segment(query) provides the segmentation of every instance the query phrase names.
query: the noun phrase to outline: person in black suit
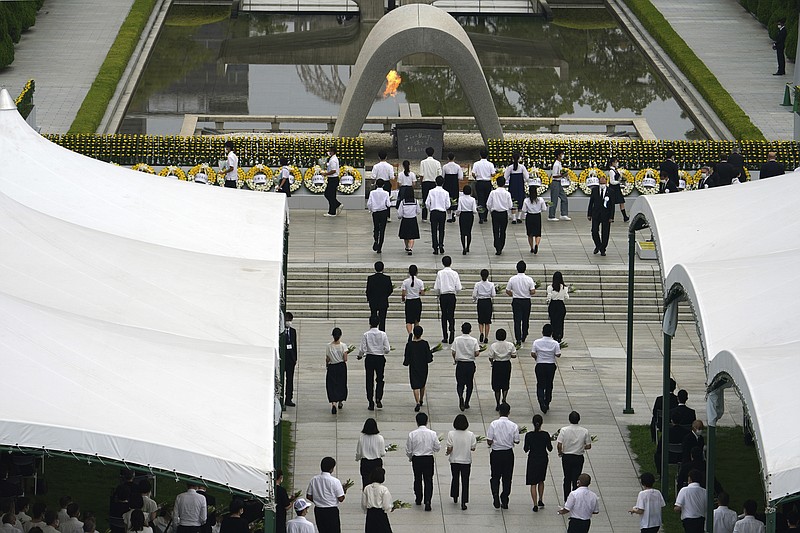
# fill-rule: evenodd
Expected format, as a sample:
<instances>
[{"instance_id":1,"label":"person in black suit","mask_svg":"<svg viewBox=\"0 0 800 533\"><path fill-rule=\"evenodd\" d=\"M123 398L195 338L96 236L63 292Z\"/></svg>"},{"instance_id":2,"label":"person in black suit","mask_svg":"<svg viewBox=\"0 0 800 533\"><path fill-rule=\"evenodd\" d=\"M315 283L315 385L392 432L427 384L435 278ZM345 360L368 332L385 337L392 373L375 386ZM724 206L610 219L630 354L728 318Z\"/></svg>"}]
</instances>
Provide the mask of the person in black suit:
<instances>
[{"instance_id":1,"label":"person in black suit","mask_svg":"<svg viewBox=\"0 0 800 533\"><path fill-rule=\"evenodd\" d=\"M200 533L211 533L212 527L216 525L217 518L216 509L215 511L216 500L214 496L207 493L205 486L199 486L197 489L197 493L202 495L206 499L207 515L205 523L200 526Z\"/></svg>"},{"instance_id":2,"label":"person in black suit","mask_svg":"<svg viewBox=\"0 0 800 533\"><path fill-rule=\"evenodd\" d=\"M366 289L366 297L369 304L371 317L377 317L379 321L379 329L385 332L385 323L389 305L388 298L393 293L393 288L391 278L383 273L384 265L382 261L377 261L374 265L376 273L369 276L367 280Z\"/></svg>"},{"instance_id":3,"label":"person in black suit","mask_svg":"<svg viewBox=\"0 0 800 533\"><path fill-rule=\"evenodd\" d=\"M660 192L677 192L679 183L679 169L677 164L674 159L676 153L672 150L666 150L665 159L661 164L659 168L659 175L663 185Z\"/></svg>"},{"instance_id":4,"label":"person in black suit","mask_svg":"<svg viewBox=\"0 0 800 533\"><path fill-rule=\"evenodd\" d=\"M588 208L587 217L592 223L591 232L592 238L595 244L594 254L600 253L602 256L606 256L606 251L609 239L611 219L614 213L615 205L614 201L606 184L606 177L602 175L599 177L600 185L592 189Z\"/></svg>"},{"instance_id":5,"label":"person in black suit","mask_svg":"<svg viewBox=\"0 0 800 533\"><path fill-rule=\"evenodd\" d=\"M690 408L685 405L688 399L688 394L686 390L682 389L678 392L678 406L674 408L670 411L670 419L676 419L678 425L682 426L688 430L688 429L696 419L696 415L695 410Z\"/></svg>"},{"instance_id":6,"label":"person in black suit","mask_svg":"<svg viewBox=\"0 0 800 533\"><path fill-rule=\"evenodd\" d=\"M731 165L733 169L735 174L734 179L738 179L738 181L742 183L746 181L746 176L744 168L744 157L740 154L738 146L733 146L731 154L728 155L727 163Z\"/></svg>"},{"instance_id":7,"label":"person in black suit","mask_svg":"<svg viewBox=\"0 0 800 533\"><path fill-rule=\"evenodd\" d=\"M734 179L738 179L738 174L733 165L728 161L729 155L727 154L723 154L719 163L715 164L714 173L715 177L714 184L716 186L724 186L732 184Z\"/></svg>"},{"instance_id":8,"label":"person in black suit","mask_svg":"<svg viewBox=\"0 0 800 533\"><path fill-rule=\"evenodd\" d=\"M712 178L713 174L711 168L708 166L704 166L700 168L701 177L697 185L696 189L704 189L709 188L714 186Z\"/></svg>"},{"instance_id":9,"label":"person in black suit","mask_svg":"<svg viewBox=\"0 0 800 533\"><path fill-rule=\"evenodd\" d=\"M662 418L665 412L670 413L672 409L678 406L678 399L674 392L677 385L674 379L670 378L670 393L668 397L668 408L664 411L663 402L663 396L658 396L654 402L650 427L652 441L656 443L657 433L661 428Z\"/></svg>"},{"instance_id":10,"label":"person in black suit","mask_svg":"<svg viewBox=\"0 0 800 533\"><path fill-rule=\"evenodd\" d=\"M692 424L691 430L684 438L682 442L682 462L688 462L691 458L691 450L696 447L698 447L702 450L705 446L705 442L703 432L705 427L703 422L700 420L695 420Z\"/></svg>"},{"instance_id":11,"label":"person in black suit","mask_svg":"<svg viewBox=\"0 0 800 533\"><path fill-rule=\"evenodd\" d=\"M785 25L785 20L783 18L777 22L778 32L773 47L777 54L778 70L772 75L785 75L785 58L784 51L787 32Z\"/></svg>"},{"instance_id":12,"label":"person in black suit","mask_svg":"<svg viewBox=\"0 0 800 533\"><path fill-rule=\"evenodd\" d=\"M762 179L785 174L785 169L784 165L776 160L777 154L774 152L768 152L768 161L760 166L760 179Z\"/></svg>"},{"instance_id":13,"label":"person in black suit","mask_svg":"<svg viewBox=\"0 0 800 533\"><path fill-rule=\"evenodd\" d=\"M689 430L677 423L678 417L671 413L669 435L669 444L676 444L681 445ZM654 455L654 461L658 475L661 475L661 459L663 438L658 440L658 441ZM669 452L669 464L676 464L681 461L682 456L681 452Z\"/></svg>"},{"instance_id":14,"label":"person in black suit","mask_svg":"<svg viewBox=\"0 0 800 533\"><path fill-rule=\"evenodd\" d=\"M281 339L284 344L284 351L285 355L284 364L284 371L285 375L284 380L284 405L292 407L296 405L293 401L293 389L294 373L298 358L297 335L295 328L292 327L293 314L290 312L285 312L285 328Z\"/></svg>"}]
</instances>

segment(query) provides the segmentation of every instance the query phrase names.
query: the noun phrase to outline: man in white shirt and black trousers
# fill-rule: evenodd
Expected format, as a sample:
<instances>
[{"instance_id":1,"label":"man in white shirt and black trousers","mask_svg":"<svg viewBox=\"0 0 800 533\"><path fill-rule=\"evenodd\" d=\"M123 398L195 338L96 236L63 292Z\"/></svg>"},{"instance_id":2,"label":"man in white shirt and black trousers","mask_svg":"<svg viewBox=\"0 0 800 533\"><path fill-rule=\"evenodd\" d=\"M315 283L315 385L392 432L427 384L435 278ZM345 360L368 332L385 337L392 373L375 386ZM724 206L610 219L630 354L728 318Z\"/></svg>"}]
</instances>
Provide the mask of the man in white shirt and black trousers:
<instances>
[{"instance_id":1,"label":"man in white shirt and black trousers","mask_svg":"<svg viewBox=\"0 0 800 533\"><path fill-rule=\"evenodd\" d=\"M376 403L378 408L382 408L382 398L384 390L384 381L385 357L390 351L388 336L378 328L379 320L377 316L371 316L369 320L370 329L362 335L358 359L365 357L366 385L366 395L368 402L368 410L374 411Z\"/></svg>"},{"instance_id":2,"label":"man in white shirt and black trousers","mask_svg":"<svg viewBox=\"0 0 800 533\"><path fill-rule=\"evenodd\" d=\"M531 298L535 293L535 283L531 277L525 274L527 265L524 261L519 261L516 266L517 274L509 279L506 289L506 294L512 297L512 309L515 339L518 345L526 341L529 330L531 307Z\"/></svg>"},{"instance_id":3,"label":"man in white shirt and black trousers","mask_svg":"<svg viewBox=\"0 0 800 533\"><path fill-rule=\"evenodd\" d=\"M462 287L458 273L450 268L452 261L451 256L443 256L442 261L444 268L438 271L434 284L434 292L438 294L441 314L442 338L442 343L452 343L454 339L455 321L454 315L456 306L456 293L460 291ZM448 326L449 328L449 339L448 336Z\"/></svg>"},{"instance_id":4,"label":"man in white shirt and black trousers","mask_svg":"<svg viewBox=\"0 0 800 533\"><path fill-rule=\"evenodd\" d=\"M383 186L385 182L381 179L377 179L375 183L376 188L371 192L367 201L367 208L372 215L373 225L373 251L381 254L384 241L386 225L389 218L391 201L389 193L384 190Z\"/></svg>"},{"instance_id":5,"label":"man in white shirt and black trousers","mask_svg":"<svg viewBox=\"0 0 800 533\"><path fill-rule=\"evenodd\" d=\"M501 508L508 509L514 465L514 456L513 447L520 442L519 428L517 424L509 420L510 405L504 402L499 405L499 418L490 423L487 433L487 443L491 450L490 455L490 485L493 498L493 505L495 509ZM499 491L502 479L502 492Z\"/></svg>"},{"instance_id":6,"label":"man in white shirt and black trousers","mask_svg":"<svg viewBox=\"0 0 800 533\"><path fill-rule=\"evenodd\" d=\"M443 187L444 180L442 176L437 176L435 180L436 187L431 190L428 194L425 204L430 214L430 219L432 240L433 254L445 253L444 246L445 224L447 216L447 211L450 206L450 198L449 194Z\"/></svg>"},{"instance_id":7,"label":"man in white shirt and black trousers","mask_svg":"<svg viewBox=\"0 0 800 533\"><path fill-rule=\"evenodd\" d=\"M428 414L419 411L416 416L417 429L409 433L406 445L406 454L411 462L414 476L413 487L416 505L425 504L425 511L431 511L431 504L433 489L434 459L433 454L440 451L441 446L436 433L426 427L428 420Z\"/></svg>"},{"instance_id":8,"label":"man in white shirt and black trousers","mask_svg":"<svg viewBox=\"0 0 800 533\"><path fill-rule=\"evenodd\" d=\"M492 189L491 180L496 171L495 166L487 160L488 152L485 148L480 151L480 160L474 163L472 169L472 174L475 179L475 190L478 207L483 209L479 209L479 224L486 222L488 217L488 212L486 208L487 199Z\"/></svg>"},{"instance_id":9,"label":"man in white shirt and black trousers","mask_svg":"<svg viewBox=\"0 0 800 533\"><path fill-rule=\"evenodd\" d=\"M564 499L566 500L571 491L578 487L578 479L583 468L585 451L591 449L591 439L588 430L578 425L580 421L579 412L573 411L569 415L570 426L562 427L559 431L557 439L557 451L562 460L562 467L564 475L563 488Z\"/></svg>"},{"instance_id":10,"label":"man in white shirt and black trousers","mask_svg":"<svg viewBox=\"0 0 800 533\"><path fill-rule=\"evenodd\" d=\"M341 481L332 475L336 462L333 457L324 457L320 464L321 473L312 478L306 490L306 499L314 504L314 515L319 533L341 533L341 526L338 505L345 500L345 491Z\"/></svg>"},{"instance_id":11,"label":"man in white shirt and black trousers","mask_svg":"<svg viewBox=\"0 0 800 533\"><path fill-rule=\"evenodd\" d=\"M197 492L199 484L191 481L187 483L187 490L177 496L174 505L173 516L173 520L177 525L177 533L199 533L201 526L205 524L207 516L207 507L206 498Z\"/></svg>"},{"instance_id":12,"label":"man in white shirt and black trousers","mask_svg":"<svg viewBox=\"0 0 800 533\"><path fill-rule=\"evenodd\" d=\"M422 221L427 220L428 213L427 208L427 199L430 192L435 186L436 177L442 175L442 167L440 162L433 157L435 151L433 147L427 147L425 151L428 157L420 162L421 186L423 206L422 213Z\"/></svg>"},{"instance_id":13,"label":"man in white shirt and black trousers","mask_svg":"<svg viewBox=\"0 0 800 533\"><path fill-rule=\"evenodd\" d=\"M486 207L491 214L492 219L493 241L493 245L496 251L496 255L501 255L506 241L506 234L508 223L508 217L513 205L513 201L511 195L505 188L505 178L501 176L496 179L497 189L491 191L487 200Z\"/></svg>"},{"instance_id":14,"label":"man in white shirt and black trousers","mask_svg":"<svg viewBox=\"0 0 800 533\"><path fill-rule=\"evenodd\" d=\"M703 533L704 529L707 498L707 491L700 484L703 478L702 472L696 469L689 471L688 478L689 484L685 487L681 488L677 495L674 507L674 511L680 513L681 520L686 533Z\"/></svg>"},{"instance_id":15,"label":"man in white shirt and black trousers","mask_svg":"<svg viewBox=\"0 0 800 533\"><path fill-rule=\"evenodd\" d=\"M459 407L462 412L466 409L469 409L469 403L473 389L474 377L476 369L475 362L475 358L479 356L480 350L480 346L475 338L470 335L472 325L468 322L464 322L461 328L462 334L451 341L451 352L456 368L455 374L456 380L457 392L459 399ZM466 388L466 396L463 394Z\"/></svg>"},{"instance_id":16,"label":"man in white shirt and black trousers","mask_svg":"<svg viewBox=\"0 0 800 533\"><path fill-rule=\"evenodd\" d=\"M597 495L587 488L591 482L591 477L585 473L581 473L578 477L577 481L578 487L570 493L566 500L563 508L559 509L558 514L563 515L569 513L570 517L567 533L587 533L590 528L592 515L599 514L599 508Z\"/></svg>"}]
</instances>

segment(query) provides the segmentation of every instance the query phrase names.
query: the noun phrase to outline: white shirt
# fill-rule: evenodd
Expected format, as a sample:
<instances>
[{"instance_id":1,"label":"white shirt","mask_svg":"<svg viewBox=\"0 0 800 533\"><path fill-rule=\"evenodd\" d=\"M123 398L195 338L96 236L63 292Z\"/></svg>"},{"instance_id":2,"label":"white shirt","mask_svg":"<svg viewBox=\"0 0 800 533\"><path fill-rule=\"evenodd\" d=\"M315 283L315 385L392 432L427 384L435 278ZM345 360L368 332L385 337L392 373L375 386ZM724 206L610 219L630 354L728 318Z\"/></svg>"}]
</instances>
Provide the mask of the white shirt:
<instances>
[{"instance_id":1,"label":"white shirt","mask_svg":"<svg viewBox=\"0 0 800 533\"><path fill-rule=\"evenodd\" d=\"M60 525L68 520L69 516L67 513L66 508L62 508L57 512L59 523L59 531L60 529Z\"/></svg>"},{"instance_id":2,"label":"white shirt","mask_svg":"<svg viewBox=\"0 0 800 533\"><path fill-rule=\"evenodd\" d=\"M146 522L150 521L152 514L158 511L159 507L158 503L150 497L143 494L142 497L143 503L142 508L143 514L144 512Z\"/></svg>"},{"instance_id":3,"label":"white shirt","mask_svg":"<svg viewBox=\"0 0 800 533\"><path fill-rule=\"evenodd\" d=\"M449 193L441 187L437 186L430 191L425 202L426 207L431 211L447 211L451 204Z\"/></svg>"},{"instance_id":4,"label":"white shirt","mask_svg":"<svg viewBox=\"0 0 800 533\"><path fill-rule=\"evenodd\" d=\"M184 526L200 526L205 524L207 517L207 507L206 498L194 489L189 489L185 492L177 495L174 506L173 519L176 524Z\"/></svg>"},{"instance_id":5,"label":"white shirt","mask_svg":"<svg viewBox=\"0 0 800 533\"><path fill-rule=\"evenodd\" d=\"M388 210L391 204L389 193L381 188L377 188L371 191L367 202L367 208L371 213Z\"/></svg>"},{"instance_id":6,"label":"white shirt","mask_svg":"<svg viewBox=\"0 0 800 533\"><path fill-rule=\"evenodd\" d=\"M22 530L18 529L23 526L17 521L14 525L5 523L0 524L0 533L18 533ZM54 529L55 532L59 531Z\"/></svg>"},{"instance_id":7,"label":"white shirt","mask_svg":"<svg viewBox=\"0 0 800 533\"><path fill-rule=\"evenodd\" d=\"M718 506L714 511L713 515L714 531L717 533L733 533L734 527L738 520L738 516L736 512L726 506Z\"/></svg>"},{"instance_id":8,"label":"white shirt","mask_svg":"<svg viewBox=\"0 0 800 533\"><path fill-rule=\"evenodd\" d=\"M580 455L584 454L586 445L591 445L591 439L588 430L576 424L571 424L561 428L557 439L557 443L561 443L562 447L561 449L563 454Z\"/></svg>"},{"instance_id":9,"label":"white shirt","mask_svg":"<svg viewBox=\"0 0 800 533\"><path fill-rule=\"evenodd\" d=\"M406 445L406 454L409 459L414 456L431 456L441 449L437 434L425 426L419 426L417 429L409 433Z\"/></svg>"},{"instance_id":10,"label":"white shirt","mask_svg":"<svg viewBox=\"0 0 800 533\"><path fill-rule=\"evenodd\" d=\"M598 496L586 487L581 486L570 493L564 505L564 509L567 509L570 513L571 518L583 520L591 520L592 515L599 513Z\"/></svg>"},{"instance_id":11,"label":"white shirt","mask_svg":"<svg viewBox=\"0 0 800 533\"><path fill-rule=\"evenodd\" d=\"M76 517L71 517L64 521L59 523L59 531L62 533L83 533L83 522L79 521Z\"/></svg>"},{"instance_id":12,"label":"white shirt","mask_svg":"<svg viewBox=\"0 0 800 533\"><path fill-rule=\"evenodd\" d=\"M737 521L733 529L733 533L765 533L765 524L751 515L746 515L745 517Z\"/></svg>"},{"instance_id":13,"label":"white shirt","mask_svg":"<svg viewBox=\"0 0 800 533\"><path fill-rule=\"evenodd\" d=\"M26 523L31 521L31 517L25 513L21 511L16 514L16 516L18 524L18 526L22 526Z\"/></svg>"},{"instance_id":14,"label":"white shirt","mask_svg":"<svg viewBox=\"0 0 800 533\"><path fill-rule=\"evenodd\" d=\"M384 181L388 181L394 178L394 167L386 161L381 161L374 165L372 169L372 175L373 179L383 179Z\"/></svg>"},{"instance_id":15,"label":"white shirt","mask_svg":"<svg viewBox=\"0 0 800 533\"><path fill-rule=\"evenodd\" d=\"M307 498L313 502L315 506L320 508L337 507L339 504L339 499L345 495L341 481L333 476L328 472L322 472L311 479L306 492Z\"/></svg>"},{"instance_id":16,"label":"white shirt","mask_svg":"<svg viewBox=\"0 0 800 533\"><path fill-rule=\"evenodd\" d=\"M640 518L640 529L662 526L662 509L666 504L662 495L659 491L653 488L641 490L638 496L635 508L644 511Z\"/></svg>"},{"instance_id":17,"label":"white shirt","mask_svg":"<svg viewBox=\"0 0 800 533\"><path fill-rule=\"evenodd\" d=\"M405 201L401 202L397 208L398 214L398 218L415 218L419 214L421 210L419 205L415 199L413 202L409 203Z\"/></svg>"},{"instance_id":18,"label":"white shirt","mask_svg":"<svg viewBox=\"0 0 800 533\"><path fill-rule=\"evenodd\" d=\"M487 281L483 281L483 280L476 283L473 290L472 297L473 295L473 300L484 299L488 298L493 299L496 294L496 290L494 282Z\"/></svg>"},{"instance_id":19,"label":"white shirt","mask_svg":"<svg viewBox=\"0 0 800 533\"><path fill-rule=\"evenodd\" d=\"M340 341L339 344L329 343L326 347L326 361L330 364L336 364L344 362L344 357L347 349L347 345Z\"/></svg>"},{"instance_id":20,"label":"white shirt","mask_svg":"<svg viewBox=\"0 0 800 533\"><path fill-rule=\"evenodd\" d=\"M455 357L455 361L473 362L479 353L480 346L477 339L468 334L463 334L454 338L454 340L451 346L451 352Z\"/></svg>"},{"instance_id":21,"label":"white shirt","mask_svg":"<svg viewBox=\"0 0 800 533\"><path fill-rule=\"evenodd\" d=\"M387 334L376 327L365 332L362 336L359 354L362 356L369 354L374 355L387 355L390 350L390 346Z\"/></svg>"},{"instance_id":22,"label":"white shirt","mask_svg":"<svg viewBox=\"0 0 800 533\"><path fill-rule=\"evenodd\" d=\"M514 344L508 341L496 341L489 346L488 353L488 357L490 361L509 361L512 357L516 357L517 352Z\"/></svg>"},{"instance_id":23,"label":"white shirt","mask_svg":"<svg viewBox=\"0 0 800 533\"><path fill-rule=\"evenodd\" d=\"M400 171L397 179L399 186L412 186L417 180L416 175L412 172L410 170L408 175L405 174L405 171Z\"/></svg>"},{"instance_id":24,"label":"white shirt","mask_svg":"<svg viewBox=\"0 0 800 533\"><path fill-rule=\"evenodd\" d=\"M491 422L487 432L487 440L491 442L491 450L497 451L513 449L514 445L520 442L519 426L506 417L503 416Z\"/></svg>"},{"instance_id":25,"label":"white shirt","mask_svg":"<svg viewBox=\"0 0 800 533\"><path fill-rule=\"evenodd\" d=\"M456 214L460 214L463 212L468 212L477 213L477 203L474 197L470 195L461 194L458 199Z\"/></svg>"},{"instance_id":26,"label":"white shirt","mask_svg":"<svg viewBox=\"0 0 800 533\"><path fill-rule=\"evenodd\" d=\"M485 159L481 159L473 164L472 171L473 174L478 181L485 180L490 180L492 176L496 173L496 168L492 163Z\"/></svg>"},{"instance_id":27,"label":"white shirt","mask_svg":"<svg viewBox=\"0 0 800 533\"><path fill-rule=\"evenodd\" d=\"M228 171L225 175L225 179L231 181L238 180L238 166L239 158L232 150L227 153L227 165Z\"/></svg>"},{"instance_id":28,"label":"white shirt","mask_svg":"<svg viewBox=\"0 0 800 533\"><path fill-rule=\"evenodd\" d=\"M511 210L513 205L513 201L510 193L503 187L499 187L491 191L487 200L486 206L489 211L493 211L502 212Z\"/></svg>"},{"instance_id":29,"label":"white shirt","mask_svg":"<svg viewBox=\"0 0 800 533\"><path fill-rule=\"evenodd\" d=\"M329 157L326 167L326 171L330 172L329 177L339 177L339 162L338 158L335 154Z\"/></svg>"},{"instance_id":30,"label":"white shirt","mask_svg":"<svg viewBox=\"0 0 800 533\"><path fill-rule=\"evenodd\" d=\"M393 504L392 497L387 487L379 483L372 483L364 488L362 492L362 499L361 501L362 509L366 510L372 508L379 508L384 510L387 514L392 511Z\"/></svg>"},{"instance_id":31,"label":"white shirt","mask_svg":"<svg viewBox=\"0 0 800 533\"><path fill-rule=\"evenodd\" d=\"M525 198L522 208L522 213L527 213L536 214L545 211L547 207L544 199L538 196L535 202L531 202L530 198Z\"/></svg>"},{"instance_id":32,"label":"white shirt","mask_svg":"<svg viewBox=\"0 0 800 533\"><path fill-rule=\"evenodd\" d=\"M283 179L287 180L287 183L290 187L292 183L292 174L287 166L283 166L279 171L278 176L278 183L279 185Z\"/></svg>"},{"instance_id":33,"label":"white shirt","mask_svg":"<svg viewBox=\"0 0 800 533\"><path fill-rule=\"evenodd\" d=\"M551 174L551 178L554 180L559 179L561 175L562 171L562 165L560 161L556 160L553 164Z\"/></svg>"},{"instance_id":34,"label":"white shirt","mask_svg":"<svg viewBox=\"0 0 800 533\"><path fill-rule=\"evenodd\" d=\"M466 430L451 430L448 434L446 442L446 447L450 450L449 459L450 463L463 464L472 464L472 453L475 449L477 445L477 440L473 432Z\"/></svg>"},{"instance_id":35,"label":"white shirt","mask_svg":"<svg viewBox=\"0 0 800 533\"><path fill-rule=\"evenodd\" d=\"M566 285L562 285L561 289L559 291L555 291L552 285L548 285L547 290L547 303L553 300L560 300L564 301L569 298L568 288Z\"/></svg>"},{"instance_id":36,"label":"white shirt","mask_svg":"<svg viewBox=\"0 0 800 533\"><path fill-rule=\"evenodd\" d=\"M463 180L463 169L458 164L453 161L451 161L443 165L442 169L443 175L457 175L459 180Z\"/></svg>"},{"instance_id":37,"label":"white shirt","mask_svg":"<svg viewBox=\"0 0 800 533\"><path fill-rule=\"evenodd\" d=\"M556 357L561 355L559 343L551 337L544 337L535 340L532 345L531 352L532 354L536 354L536 363L556 363Z\"/></svg>"},{"instance_id":38,"label":"white shirt","mask_svg":"<svg viewBox=\"0 0 800 533\"><path fill-rule=\"evenodd\" d=\"M433 182L437 176L442 175L442 167L439 161L432 157L428 157L420 162L420 173L423 177L423 182Z\"/></svg>"},{"instance_id":39,"label":"white shirt","mask_svg":"<svg viewBox=\"0 0 800 533\"><path fill-rule=\"evenodd\" d=\"M299 516L290 520L286 523L287 533L316 533L316 529L314 524L309 521L303 516Z\"/></svg>"},{"instance_id":40,"label":"white shirt","mask_svg":"<svg viewBox=\"0 0 800 533\"><path fill-rule=\"evenodd\" d=\"M458 273L449 267L446 267L438 271L434 285L434 291L440 294L454 294L461 290L462 287Z\"/></svg>"},{"instance_id":41,"label":"white shirt","mask_svg":"<svg viewBox=\"0 0 800 533\"><path fill-rule=\"evenodd\" d=\"M529 174L527 169L521 162L518 166L516 171L513 170L513 164L507 166L504 172L504 176L507 184L511 174L522 174L523 178L526 184L529 177Z\"/></svg>"},{"instance_id":42,"label":"white shirt","mask_svg":"<svg viewBox=\"0 0 800 533\"><path fill-rule=\"evenodd\" d=\"M530 299L535 291L535 283L532 278L524 273L518 273L509 279L506 290L511 292L513 298L526 299Z\"/></svg>"},{"instance_id":43,"label":"white shirt","mask_svg":"<svg viewBox=\"0 0 800 533\"><path fill-rule=\"evenodd\" d=\"M371 435L367 435L362 433L359 438L356 450L356 461L360 461L362 459L374 460L382 457L386 454L385 443L383 436L379 434Z\"/></svg>"},{"instance_id":44,"label":"white shirt","mask_svg":"<svg viewBox=\"0 0 800 533\"><path fill-rule=\"evenodd\" d=\"M688 518L692 518L705 517L706 507L706 489L702 488L697 482L692 482L687 486L680 489L676 498L675 505L681 508L680 516L682 520Z\"/></svg>"},{"instance_id":45,"label":"white shirt","mask_svg":"<svg viewBox=\"0 0 800 533\"><path fill-rule=\"evenodd\" d=\"M29 530L34 527L38 527L42 529L43 531L46 524L42 521L34 521L33 518L29 521L23 524L23 528L25 533L28 533Z\"/></svg>"},{"instance_id":46,"label":"white shirt","mask_svg":"<svg viewBox=\"0 0 800 533\"><path fill-rule=\"evenodd\" d=\"M609 179L608 183L610 184L608 185L620 185L621 183L620 179L619 178L620 174L617 170L616 167L611 167L608 172Z\"/></svg>"},{"instance_id":47,"label":"white shirt","mask_svg":"<svg viewBox=\"0 0 800 533\"><path fill-rule=\"evenodd\" d=\"M405 291L405 300L414 299L420 299L420 293L424 291L424 283L419 278L415 276L413 283L411 277L405 279L402 284L402 290Z\"/></svg>"}]
</instances>

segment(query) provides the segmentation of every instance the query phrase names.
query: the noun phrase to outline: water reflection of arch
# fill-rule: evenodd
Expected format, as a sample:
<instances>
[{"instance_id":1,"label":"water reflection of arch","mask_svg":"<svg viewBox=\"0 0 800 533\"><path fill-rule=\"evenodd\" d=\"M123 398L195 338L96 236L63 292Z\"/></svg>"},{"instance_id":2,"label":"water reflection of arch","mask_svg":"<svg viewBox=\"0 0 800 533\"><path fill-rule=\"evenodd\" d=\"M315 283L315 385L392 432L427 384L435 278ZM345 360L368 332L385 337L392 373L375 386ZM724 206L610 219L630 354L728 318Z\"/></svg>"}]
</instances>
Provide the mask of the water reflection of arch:
<instances>
[{"instance_id":1,"label":"water reflection of arch","mask_svg":"<svg viewBox=\"0 0 800 533\"><path fill-rule=\"evenodd\" d=\"M346 89L346 84L341 78L338 65L296 65L296 71L299 78L308 92L326 101L331 102L340 105Z\"/></svg>"}]
</instances>

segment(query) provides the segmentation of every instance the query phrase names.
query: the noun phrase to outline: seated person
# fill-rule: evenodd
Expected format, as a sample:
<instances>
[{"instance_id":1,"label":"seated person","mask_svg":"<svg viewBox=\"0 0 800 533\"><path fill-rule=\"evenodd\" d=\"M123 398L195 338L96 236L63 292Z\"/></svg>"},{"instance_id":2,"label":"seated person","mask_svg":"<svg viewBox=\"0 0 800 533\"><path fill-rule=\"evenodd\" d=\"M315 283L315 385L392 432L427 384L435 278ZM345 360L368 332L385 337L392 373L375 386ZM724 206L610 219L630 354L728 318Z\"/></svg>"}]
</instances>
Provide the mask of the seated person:
<instances>
[{"instance_id":1,"label":"seated person","mask_svg":"<svg viewBox=\"0 0 800 533\"><path fill-rule=\"evenodd\" d=\"M685 405L688 399L688 394L686 390L682 389L678 392L677 399L678 397L678 406L674 408L670 412L670 420L677 415L677 424L684 427L688 430L696 418L695 410L690 408Z\"/></svg>"}]
</instances>

